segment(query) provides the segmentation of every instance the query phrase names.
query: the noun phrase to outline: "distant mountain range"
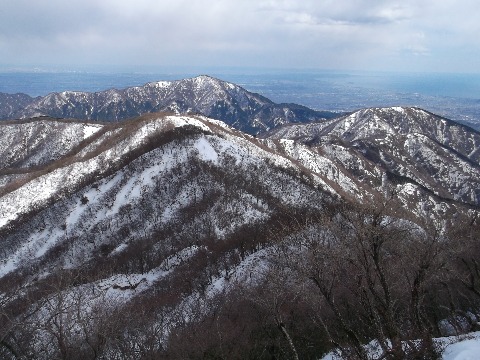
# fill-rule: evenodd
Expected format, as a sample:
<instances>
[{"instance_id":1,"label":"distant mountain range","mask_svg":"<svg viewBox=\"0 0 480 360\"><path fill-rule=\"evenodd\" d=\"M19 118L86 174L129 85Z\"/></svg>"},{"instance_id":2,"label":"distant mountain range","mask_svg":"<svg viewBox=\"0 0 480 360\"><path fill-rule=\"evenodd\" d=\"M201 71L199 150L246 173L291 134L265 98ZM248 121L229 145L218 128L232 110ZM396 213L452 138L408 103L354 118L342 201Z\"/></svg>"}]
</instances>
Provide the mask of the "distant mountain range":
<instances>
[{"instance_id":1,"label":"distant mountain range","mask_svg":"<svg viewBox=\"0 0 480 360\"><path fill-rule=\"evenodd\" d=\"M460 281L454 274L463 263L455 257L461 253L448 239L476 239L477 231L452 236L453 231L468 231L480 216L480 132L417 108L398 107L365 109L329 120L325 114L294 105L279 105L230 83L203 76L182 81L153 83L140 87L96 93L63 92L32 100L22 95L2 96L6 117L43 116L0 122L0 354L5 358L268 358L290 358L298 352L301 358L316 358L348 338L348 330L361 332L363 342L378 337L386 307L408 331L398 335L402 340L422 333L429 323L440 333L439 321L453 315L467 319L477 285L474 271ZM379 313L361 312L358 308L379 302ZM255 138L241 129L254 133L272 129ZM458 311L450 309L458 292ZM91 120L57 119L66 116ZM416 319L416 309L426 310ZM468 253L475 254L473 246L467 246Z\"/></svg>"},{"instance_id":2,"label":"distant mountain range","mask_svg":"<svg viewBox=\"0 0 480 360\"><path fill-rule=\"evenodd\" d=\"M258 94L249 92L240 86L207 76L199 76L194 78L175 81L152 82L145 85L120 90L112 89L94 93L69 91L58 93L52 93L43 97L32 98L24 94L0 94L0 119L8 119L27 118L44 116L102 121L117 121L138 116L150 112L169 111L179 114L200 114L220 120L240 130L253 134L265 131L286 123L307 122L335 117L340 114L326 111L316 111L300 105L292 104L277 104Z\"/></svg>"}]
</instances>

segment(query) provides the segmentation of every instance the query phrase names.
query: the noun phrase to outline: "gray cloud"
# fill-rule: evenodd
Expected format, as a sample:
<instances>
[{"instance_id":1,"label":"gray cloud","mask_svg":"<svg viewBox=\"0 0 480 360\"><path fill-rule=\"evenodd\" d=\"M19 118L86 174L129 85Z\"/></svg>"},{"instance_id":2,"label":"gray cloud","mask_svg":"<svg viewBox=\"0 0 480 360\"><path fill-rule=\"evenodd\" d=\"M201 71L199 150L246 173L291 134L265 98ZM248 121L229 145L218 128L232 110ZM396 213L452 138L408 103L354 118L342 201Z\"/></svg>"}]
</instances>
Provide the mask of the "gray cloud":
<instances>
[{"instance_id":1,"label":"gray cloud","mask_svg":"<svg viewBox=\"0 0 480 360\"><path fill-rule=\"evenodd\" d=\"M480 7L475 0L376 1L372 0L304 0L300 2L292 0L178 0L174 1L158 0L89 0L75 1L53 0L14 0L2 5L0 12L0 50L2 62L13 64L72 64L165 65L260 66L336 68L340 67L353 68L454 71L459 70L480 71L480 44L477 35L480 31L477 15ZM439 56L449 56L440 61ZM466 62L467 50L470 60Z\"/></svg>"}]
</instances>

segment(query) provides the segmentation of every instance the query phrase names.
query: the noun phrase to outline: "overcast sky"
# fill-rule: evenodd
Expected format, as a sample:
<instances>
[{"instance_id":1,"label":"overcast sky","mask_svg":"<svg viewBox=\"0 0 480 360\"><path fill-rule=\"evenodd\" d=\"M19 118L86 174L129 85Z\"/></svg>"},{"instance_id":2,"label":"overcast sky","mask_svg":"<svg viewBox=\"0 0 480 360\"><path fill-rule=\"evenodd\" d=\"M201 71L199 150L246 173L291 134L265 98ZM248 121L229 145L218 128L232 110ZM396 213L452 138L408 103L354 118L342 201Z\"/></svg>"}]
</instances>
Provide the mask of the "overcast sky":
<instances>
[{"instance_id":1,"label":"overcast sky","mask_svg":"<svg viewBox=\"0 0 480 360\"><path fill-rule=\"evenodd\" d=\"M83 65L150 66L197 66L298 68L462 72L480 72L480 2L476 0L384 0L110 0L1 0L0 13L0 64L14 66L61 66L74 68Z\"/></svg>"}]
</instances>

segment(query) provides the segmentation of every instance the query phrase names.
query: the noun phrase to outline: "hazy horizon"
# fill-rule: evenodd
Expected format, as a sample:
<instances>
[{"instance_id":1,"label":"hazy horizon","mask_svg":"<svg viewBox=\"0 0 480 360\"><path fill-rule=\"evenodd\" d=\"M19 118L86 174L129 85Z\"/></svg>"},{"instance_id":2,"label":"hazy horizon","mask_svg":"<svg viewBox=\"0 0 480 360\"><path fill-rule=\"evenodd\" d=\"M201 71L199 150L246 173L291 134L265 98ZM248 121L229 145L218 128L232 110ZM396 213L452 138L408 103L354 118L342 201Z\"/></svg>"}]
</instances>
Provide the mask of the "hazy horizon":
<instances>
[{"instance_id":1,"label":"hazy horizon","mask_svg":"<svg viewBox=\"0 0 480 360\"><path fill-rule=\"evenodd\" d=\"M278 103L297 103L317 110L344 111L351 111L367 107L402 106L417 106L454 120L480 124L480 75L433 73L408 73L353 71L308 71L304 69L300 71L237 69L217 69L208 72L211 76L240 85L249 91L258 93ZM96 92L114 88L119 90L132 86L140 86L146 83L165 80L169 81L201 75L191 68L181 70L178 68L156 72L121 72L109 71L105 72L67 71L49 72L45 70L34 72L0 72L0 93L25 93L31 96L44 96L51 92L72 91Z\"/></svg>"}]
</instances>

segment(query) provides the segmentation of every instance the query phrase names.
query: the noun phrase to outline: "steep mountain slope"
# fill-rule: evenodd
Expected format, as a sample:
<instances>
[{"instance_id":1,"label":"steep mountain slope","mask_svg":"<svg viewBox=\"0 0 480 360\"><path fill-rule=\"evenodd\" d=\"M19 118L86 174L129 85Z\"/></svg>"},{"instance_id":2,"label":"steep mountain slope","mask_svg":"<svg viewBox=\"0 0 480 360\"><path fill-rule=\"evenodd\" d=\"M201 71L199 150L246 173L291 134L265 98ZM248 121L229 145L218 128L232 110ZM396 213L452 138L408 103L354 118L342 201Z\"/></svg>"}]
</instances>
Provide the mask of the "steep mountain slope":
<instances>
[{"instance_id":1,"label":"steep mountain slope","mask_svg":"<svg viewBox=\"0 0 480 360\"><path fill-rule=\"evenodd\" d=\"M157 121L140 119L114 126L69 122L56 126L57 121L47 119L43 122L28 122L27 125L33 125L47 137L49 132L64 128L63 137L57 137L58 142L70 148L63 148L65 154L55 154L55 150L59 145L55 142L49 142L39 149L38 157L44 161L37 166L22 170L26 186L22 187L18 183L13 191L6 191L2 203L2 225L21 216L23 207L27 211L50 201L51 196L56 196L60 193L67 194L93 178L98 178L117 171L133 158L137 158L142 152L152 151L164 143L164 137L181 137L183 131L186 137L192 131L192 136L209 131L209 126L215 127L220 134L215 135L230 134L233 130L225 128L212 120L206 125L198 118L166 116ZM245 138L242 133L237 133L233 145L215 139L217 150L203 141L198 141L205 146L201 147L195 142L180 145L176 144L169 152L175 155L175 161L182 163L190 158L189 153L198 154L199 161L217 162L216 152L219 152L235 165L245 156L243 152L261 153L264 158L272 157L273 162L286 163L288 168L293 166L290 160L274 155L255 144L253 139ZM6 153L20 154L17 162L24 163L32 160L23 150L23 143L11 143ZM76 131L76 136L82 136L77 142L69 141L70 133ZM5 133L11 133L10 125L4 125ZM19 124L20 130L14 129L15 134L24 129L25 124ZM46 128L42 125L49 122L56 124ZM46 153L52 157L45 161L42 156ZM255 162L249 157L244 158L246 163ZM236 142L240 142L244 148L237 149ZM173 166L169 161L161 166ZM45 184L50 184L45 190ZM23 198L26 204L21 204ZM182 155L184 147L186 152ZM231 150L232 145L235 149Z\"/></svg>"},{"instance_id":2,"label":"steep mountain slope","mask_svg":"<svg viewBox=\"0 0 480 360\"><path fill-rule=\"evenodd\" d=\"M307 122L336 116L335 113L315 111L299 105L291 104L276 104L261 95L249 92L239 86L207 76L200 76L193 78L170 82L164 81L149 83L143 86L129 88L122 90L111 89L106 91L91 93L70 91L59 93L53 93L43 97L32 99L28 105L23 102L14 107L10 106L3 111L1 118L26 118L40 116L49 116L61 118L70 118L107 121L116 121L152 112L165 111L173 111L179 114L192 113L197 113L220 120L236 128L253 134L267 130L279 125L291 122Z\"/></svg>"},{"instance_id":3,"label":"steep mountain slope","mask_svg":"<svg viewBox=\"0 0 480 360\"><path fill-rule=\"evenodd\" d=\"M395 182L408 182L418 190L426 190L439 197L446 199L456 200L476 206L480 205L480 134L474 130L420 109L396 107L364 109L341 118L314 124L285 126L265 136L270 139L293 139L302 144L308 145L308 149L327 155L331 161L344 167L349 173L353 172L373 186L375 182L385 185L385 179ZM382 177L368 175L366 163L381 169Z\"/></svg>"},{"instance_id":4,"label":"steep mountain slope","mask_svg":"<svg viewBox=\"0 0 480 360\"><path fill-rule=\"evenodd\" d=\"M262 142L207 118L164 115L151 115L116 124L83 123L50 119L4 123L0 126L2 167L0 174L0 216L0 231L9 237L3 243L6 248L16 249L6 261L6 269L14 268L30 258L33 250L45 254L49 248L75 238L85 260L85 249L89 247L87 239L96 238L108 248L122 245L120 232L128 231L128 238L147 237L164 227L175 213L193 211L198 216L209 218L208 233L221 237L234 231L240 226L268 218L277 211L284 212L286 208L315 208L323 199L340 196L353 201L369 201L383 198L393 192L406 209L420 216L433 212L439 219L480 206L479 154L480 134L417 109L392 108L363 110L343 118L315 125L282 127ZM225 223L225 208L231 208L239 223ZM33 244L21 245L20 239L30 239ZM275 138L294 137L297 141ZM31 229L25 233L18 227ZM40 226L42 234L34 233ZM317 187L324 188L319 194ZM214 205L218 201L225 205Z\"/></svg>"},{"instance_id":5,"label":"steep mountain slope","mask_svg":"<svg viewBox=\"0 0 480 360\"><path fill-rule=\"evenodd\" d=\"M88 315L98 301L111 304L111 312L153 296L156 302L160 290L168 303L158 307L160 312L188 307L188 298L195 299L201 289L211 288L214 278L242 277L254 254L268 242L269 228L289 220L289 216L303 209L319 210L333 199L329 186L288 159L273 152L252 137L226 127L223 123L197 116L193 117L154 114L126 122L102 125L49 119L1 124L2 134L10 140L2 152L13 155L4 162L12 167L2 182L0 205L0 236L2 247L2 259L0 263L0 289L2 296L2 309L10 308L19 317L24 303L39 307L31 321L40 325L52 311L52 300L44 304L48 296L72 297L82 295L81 311ZM24 150L24 144L15 140L18 136L25 136L28 144L31 133L48 140L36 148L38 156L32 156ZM46 351L45 359L56 356L42 348L52 341L47 334L39 330L42 338L33 344L33 352ZM211 268L212 264L223 264L223 276ZM48 141L53 133L57 134L56 141Z\"/></svg>"},{"instance_id":6,"label":"steep mountain slope","mask_svg":"<svg viewBox=\"0 0 480 360\"><path fill-rule=\"evenodd\" d=\"M0 119L11 119L15 118L17 113L22 110L34 101L33 98L25 94L12 94L0 93Z\"/></svg>"},{"instance_id":7,"label":"steep mountain slope","mask_svg":"<svg viewBox=\"0 0 480 360\"><path fill-rule=\"evenodd\" d=\"M322 257L339 228L343 254L350 255L355 247L349 244L353 223L362 235L372 216L368 211L384 208L388 216L381 217L380 227L396 245L409 234L416 239L403 247L386 249L389 256L394 250L401 261L386 260L389 265L408 264L408 269L415 269L409 247L417 249L418 240L432 238L422 227L428 219L434 228L446 233L454 220L478 216L478 199L472 198L478 190L478 133L414 108L370 109L324 123L284 127L264 139L258 139L204 116L155 113L117 123L94 123L44 118L0 123L2 167L0 171L0 354L14 358L122 358L155 358L175 349L177 358L196 357L188 350L196 346L204 350L206 339L184 346L191 333L212 335L204 329L215 329L215 336L232 336L233 343L265 333L266 343L249 356L257 359L275 338L273 354L283 351L282 358L289 358L288 340L279 345L277 336L288 339L284 308L296 316L298 309L324 308L316 303L298 303L312 276L307 267L312 258L321 258L315 267L322 275L336 274L335 264ZM325 347L318 345L319 330L306 329L303 335L311 333L315 346L304 346L317 359ZM249 336L237 336L235 332L253 325L236 326L245 319L255 324ZM312 315L303 312L300 323L310 323ZM262 307L258 317L251 312L252 304ZM249 292L256 286L267 295ZM395 279L410 279L410 274L391 277ZM241 300L252 298L244 309ZM313 299L317 290L305 293ZM220 331L231 322L233 329ZM367 215L353 212L357 207Z\"/></svg>"},{"instance_id":8,"label":"steep mountain slope","mask_svg":"<svg viewBox=\"0 0 480 360\"><path fill-rule=\"evenodd\" d=\"M40 119L11 122L4 122L0 128L0 135L2 142L0 145L0 169L11 168L25 168L45 165L50 162L58 159L77 146L84 140L88 138L104 127L102 124L94 123L76 123L69 121L56 120L49 118L38 118Z\"/></svg>"}]
</instances>

